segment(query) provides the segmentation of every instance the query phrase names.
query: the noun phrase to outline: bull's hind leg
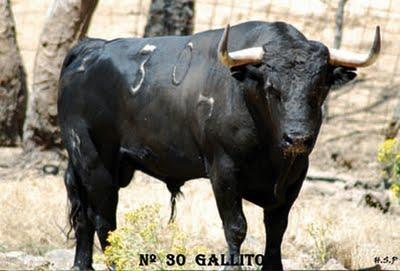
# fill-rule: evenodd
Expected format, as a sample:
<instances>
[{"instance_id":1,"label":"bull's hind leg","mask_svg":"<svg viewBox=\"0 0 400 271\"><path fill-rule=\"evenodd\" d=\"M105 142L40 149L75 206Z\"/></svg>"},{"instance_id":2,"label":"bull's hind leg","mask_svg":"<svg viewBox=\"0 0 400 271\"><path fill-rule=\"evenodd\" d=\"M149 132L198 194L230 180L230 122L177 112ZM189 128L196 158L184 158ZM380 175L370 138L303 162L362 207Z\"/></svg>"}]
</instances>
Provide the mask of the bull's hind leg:
<instances>
[{"instance_id":1,"label":"bull's hind leg","mask_svg":"<svg viewBox=\"0 0 400 271\"><path fill-rule=\"evenodd\" d=\"M119 188L118 183L113 176L117 176L118 166L118 144L113 144L112 137L108 137L108 140L97 139L98 141L93 141L85 125L75 122L74 128L69 130L71 135L67 145L68 150L73 166L74 170L80 178L80 185L78 189L80 199L84 204L86 217L91 221L86 224L90 226L90 231L86 232L86 235L77 234L77 244L76 265L81 269L87 269L87 264L92 263L92 259L93 229L97 232L102 249L104 250L108 244L107 239L108 233L116 228L116 211L118 199L118 192ZM84 243L86 239L91 240L86 242L84 247L79 247L79 244ZM87 225L86 229L89 229Z\"/></svg>"},{"instance_id":2,"label":"bull's hind leg","mask_svg":"<svg viewBox=\"0 0 400 271\"><path fill-rule=\"evenodd\" d=\"M114 186L103 186L95 189L89 192L88 195L90 204L93 208L93 214L95 227L103 252L109 244L107 239L109 232L116 229L116 214L118 199L118 188Z\"/></svg>"},{"instance_id":3,"label":"bull's hind leg","mask_svg":"<svg viewBox=\"0 0 400 271\"><path fill-rule=\"evenodd\" d=\"M87 205L83 197L83 192L78 177L75 173L70 162L69 161L64 180L70 204L70 210L69 219L72 227L75 232L76 243L76 247L74 263L74 268L85 269L92 269L92 252L95 228L92 222L88 217L87 210Z\"/></svg>"},{"instance_id":4,"label":"bull's hind leg","mask_svg":"<svg viewBox=\"0 0 400 271\"><path fill-rule=\"evenodd\" d=\"M103 251L109 244L107 240L109 232L116 229L116 215L118 199L119 184L117 179L118 165L118 148L117 144L113 144L111 140L99 140L95 146L96 146L95 150L87 157L87 161L90 166L85 177L85 186L87 189L88 204L92 212L90 216L93 223Z\"/></svg>"},{"instance_id":5,"label":"bull's hind leg","mask_svg":"<svg viewBox=\"0 0 400 271\"><path fill-rule=\"evenodd\" d=\"M242 207L242 199L239 194L238 187L238 182L234 173L234 166L229 157L224 156L214 160L212 171L211 181L219 213L222 220L226 240L228 244L229 252L229 256L232 257L235 262L237 262L240 253L240 249L246 235L247 228L247 224Z\"/></svg>"}]
</instances>

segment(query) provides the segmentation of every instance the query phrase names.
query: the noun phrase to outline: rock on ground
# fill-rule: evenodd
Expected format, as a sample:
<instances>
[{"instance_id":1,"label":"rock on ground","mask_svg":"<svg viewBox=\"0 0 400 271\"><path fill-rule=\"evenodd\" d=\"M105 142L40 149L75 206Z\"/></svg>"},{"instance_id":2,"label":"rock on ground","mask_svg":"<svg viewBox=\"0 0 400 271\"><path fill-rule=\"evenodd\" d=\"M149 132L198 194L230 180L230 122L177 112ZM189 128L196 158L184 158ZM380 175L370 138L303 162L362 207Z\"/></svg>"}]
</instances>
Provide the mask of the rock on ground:
<instances>
[{"instance_id":1,"label":"rock on ground","mask_svg":"<svg viewBox=\"0 0 400 271\"><path fill-rule=\"evenodd\" d=\"M331 258L332 259L329 259L325 265L321 267L321 270L347 270L342 264L335 259Z\"/></svg>"}]
</instances>

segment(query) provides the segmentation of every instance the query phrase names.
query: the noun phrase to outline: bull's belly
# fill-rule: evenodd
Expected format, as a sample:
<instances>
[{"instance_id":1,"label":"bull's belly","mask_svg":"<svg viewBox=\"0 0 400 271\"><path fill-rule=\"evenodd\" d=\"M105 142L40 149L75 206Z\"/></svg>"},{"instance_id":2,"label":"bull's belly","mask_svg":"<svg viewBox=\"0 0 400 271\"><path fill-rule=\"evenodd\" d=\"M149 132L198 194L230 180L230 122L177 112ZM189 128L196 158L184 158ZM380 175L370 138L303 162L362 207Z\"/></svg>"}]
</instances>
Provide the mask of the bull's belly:
<instances>
[{"instance_id":1,"label":"bull's belly","mask_svg":"<svg viewBox=\"0 0 400 271\"><path fill-rule=\"evenodd\" d=\"M187 153L182 150L176 149L169 146L159 146L155 147L147 145L143 146L122 146L121 151L125 153L132 161L135 164L136 168L154 177L164 180L186 180L205 177L205 172L203 160L201 156L191 153Z\"/></svg>"}]
</instances>

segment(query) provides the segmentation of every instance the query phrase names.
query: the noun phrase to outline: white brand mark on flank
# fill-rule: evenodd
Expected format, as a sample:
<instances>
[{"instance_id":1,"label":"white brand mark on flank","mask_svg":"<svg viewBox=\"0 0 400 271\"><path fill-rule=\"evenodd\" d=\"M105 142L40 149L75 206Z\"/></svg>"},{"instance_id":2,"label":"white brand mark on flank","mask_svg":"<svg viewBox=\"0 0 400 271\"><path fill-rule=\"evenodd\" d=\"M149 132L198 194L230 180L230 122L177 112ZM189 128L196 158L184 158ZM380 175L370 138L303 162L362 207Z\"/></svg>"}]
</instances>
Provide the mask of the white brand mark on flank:
<instances>
[{"instance_id":1,"label":"white brand mark on flank","mask_svg":"<svg viewBox=\"0 0 400 271\"><path fill-rule=\"evenodd\" d=\"M153 52L156 48L156 46L154 45L149 44L145 45L141 50L141 53L149 53Z\"/></svg>"},{"instance_id":2,"label":"white brand mark on flank","mask_svg":"<svg viewBox=\"0 0 400 271\"><path fill-rule=\"evenodd\" d=\"M140 68L140 73L141 77L139 82L135 87L131 87L131 91L132 93L136 93L140 88L144 81L145 75L145 71L144 66L147 62L149 58L147 58L141 63Z\"/></svg>"}]
</instances>

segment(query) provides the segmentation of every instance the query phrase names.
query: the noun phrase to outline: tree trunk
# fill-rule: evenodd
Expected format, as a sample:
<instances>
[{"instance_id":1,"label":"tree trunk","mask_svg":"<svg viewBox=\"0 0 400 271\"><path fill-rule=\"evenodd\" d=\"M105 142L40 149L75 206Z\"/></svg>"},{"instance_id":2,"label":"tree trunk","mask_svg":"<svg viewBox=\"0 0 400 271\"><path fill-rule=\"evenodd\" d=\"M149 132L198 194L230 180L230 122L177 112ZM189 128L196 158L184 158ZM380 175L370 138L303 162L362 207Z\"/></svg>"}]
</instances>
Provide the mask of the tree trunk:
<instances>
[{"instance_id":1,"label":"tree trunk","mask_svg":"<svg viewBox=\"0 0 400 271\"><path fill-rule=\"evenodd\" d=\"M35 59L32 91L29 100L27 119L24 126L24 145L26 149L40 146L46 148L61 145L60 135L57 118L57 89L60 70L63 60L70 48L81 38L86 34L90 21L91 17L99 0L53 0L47 14L44 27L40 36L40 40Z\"/></svg>"},{"instance_id":2,"label":"tree trunk","mask_svg":"<svg viewBox=\"0 0 400 271\"><path fill-rule=\"evenodd\" d=\"M14 146L18 144L22 136L23 124L25 117L27 94L26 81L26 77L19 49L17 44L15 30L15 24L9 0L0 0L0 146Z\"/></svg>"},{"instance_id":3,"label":"tree trunk","mask_svg":"<svg viewBox=\"0 0 400 271\"><path fill-rule=\"evenodd\" d=\"M149 13L147 24L145 28L145 37L153 36L172 35L189 35L193 33L194 4L194 0L152 0Z\"/></svg>"},{"instance_id":4,"label":"tree trunk","mask_svg":"<svg viewBox=\"0 0 400 271\"><path fill-rule=\"evenodd\" d=\"M336 49L339 49L341 45L343 30L343 25L344 9L346 4L348 0L340 0L336 11L335 22L335 34L334 43L333 47Z\"/></svg>"},{"instance_id":5,"label":"tree trunk","mask_svg":"<svg viewBox=\"0 0 400 271\"><path fill-rule=\"evenodd\" d=\"M333 48L338 49L340 48L342 40L343 30L343 22L345 6L348 0L339 0L338 6L336 10L335 21L335 32ZM328 95L325 101L323 106L324 118L325 121L329 121L329 95Z\"/></svg>"},{"instance_id":6,"label":"tree trunk","mask_svg":"<svg viewBox=\"0 0 400 271\"><path fill-rule=\"evenodd\" d=\"M397 103L392 114L392 116L389 122L385 132L385 139L392 139L396 138L397 135L400 128L400 94L397 98Z\"/></svg>"}]
</instances>

